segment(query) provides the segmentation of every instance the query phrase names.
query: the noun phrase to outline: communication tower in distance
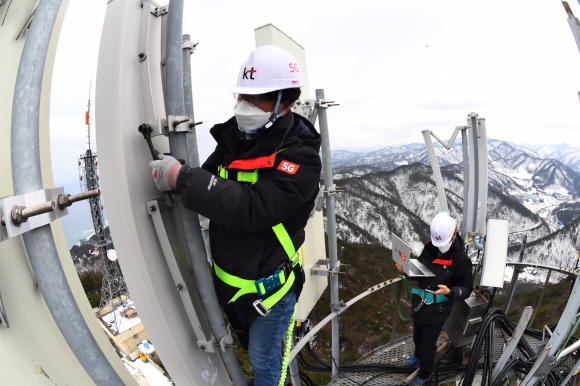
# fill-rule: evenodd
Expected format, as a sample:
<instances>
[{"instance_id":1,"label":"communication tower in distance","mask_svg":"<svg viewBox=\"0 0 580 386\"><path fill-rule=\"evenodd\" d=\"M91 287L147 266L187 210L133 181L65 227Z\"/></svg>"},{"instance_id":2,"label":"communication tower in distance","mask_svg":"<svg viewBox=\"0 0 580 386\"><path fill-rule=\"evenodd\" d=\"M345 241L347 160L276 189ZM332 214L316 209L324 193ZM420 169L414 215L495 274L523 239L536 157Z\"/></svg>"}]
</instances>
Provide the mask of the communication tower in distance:
<instances>
[{"instance_id":1,"label":"communication tower in distance","mask_svg":"<svg viewBox=\"0 0 580 386\"><path fill-rule=\"evenodd\" d=\"M101 317L104 313L105 309L112 311L121 304L125 304L129 295L127 287L119 270L114 251L111 248L112 241L110 235L106 235L103 213L103 208L99 197L89 199L89 203L95 232L96 241L92 244L95 248L95 253L100 257L100 270L103 276L101 294L101 299L97 316ZM87 127L87 132L88 148L85 153L79 156L78 162L81 192L85 192L99 188L98 165L97 154L91 150L90 125L90 88L87 109L85 116L85 124Z\"/></svg>"}]
</instances>

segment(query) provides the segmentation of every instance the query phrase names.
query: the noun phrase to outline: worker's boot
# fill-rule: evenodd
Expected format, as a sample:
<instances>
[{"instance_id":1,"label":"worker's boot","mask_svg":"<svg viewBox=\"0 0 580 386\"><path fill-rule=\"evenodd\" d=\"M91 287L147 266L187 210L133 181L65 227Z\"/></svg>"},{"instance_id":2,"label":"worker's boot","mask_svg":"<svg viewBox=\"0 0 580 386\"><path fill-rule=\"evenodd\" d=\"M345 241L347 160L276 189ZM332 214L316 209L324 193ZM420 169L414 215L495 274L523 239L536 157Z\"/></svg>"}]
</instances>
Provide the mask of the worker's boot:
<instances>
[{"instance_id":1,"label":"worker's boot","mask_svg":"<svg viewBox=\"0 0 580 386\"><path fill-rule=\"evenodd\" d=\"M419 359L415 356L413 354L413 356L404 362L403 365L405 367L409 367L418 368L420 363Z\"/></svg>"}]
</instances>

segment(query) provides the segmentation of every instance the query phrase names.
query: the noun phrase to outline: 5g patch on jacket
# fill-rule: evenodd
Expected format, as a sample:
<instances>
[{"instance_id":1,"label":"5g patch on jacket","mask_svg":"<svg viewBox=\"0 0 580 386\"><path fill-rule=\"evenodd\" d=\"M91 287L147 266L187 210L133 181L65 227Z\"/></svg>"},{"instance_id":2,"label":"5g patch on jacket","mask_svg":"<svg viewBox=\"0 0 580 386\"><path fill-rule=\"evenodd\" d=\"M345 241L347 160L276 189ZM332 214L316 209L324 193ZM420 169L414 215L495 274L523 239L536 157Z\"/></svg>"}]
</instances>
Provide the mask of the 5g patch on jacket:
<instances>
[{"instance_id":1,"label":"5g patch on jacket","mask_svg":"<svg viewBox=\"0 0 580 386\"><path fill-rule=\"evenodd\" d=\"M295 174L298 170L300 166L300 165L295 164L288 161L282 160L277 169L281 171L285 172L289 174Z\"/></svg>"}]
</instances>

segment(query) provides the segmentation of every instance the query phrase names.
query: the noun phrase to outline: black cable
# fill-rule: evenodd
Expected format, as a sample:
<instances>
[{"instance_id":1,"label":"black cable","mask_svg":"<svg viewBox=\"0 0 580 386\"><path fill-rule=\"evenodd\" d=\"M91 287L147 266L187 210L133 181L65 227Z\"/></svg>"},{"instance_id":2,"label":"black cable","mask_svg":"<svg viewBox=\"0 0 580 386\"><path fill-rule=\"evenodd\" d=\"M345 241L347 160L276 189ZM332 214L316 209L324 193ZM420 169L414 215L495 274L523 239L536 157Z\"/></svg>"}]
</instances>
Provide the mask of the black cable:
<instances>
[{"instance_id":1,"label":"black cable","mask_svg":"<svg viewBox=\"0 0 580 386\"><path fill-rule=\"evenodd\" d=\"M307 386L315 386L314 382L312 380L306 373L299 371L299 376L301 383L303 383Z\"/></svg>"},{"instance_id":2,"label":"black cable","mask_svg":"<svg viewBox=\"0 0 580 386\"><path fill-rule=\"evenodd\" d=\"M312 357L314 359L320 364L324 367L331 369L332 369L332 366L331 365L324 362L313 350L310 344L310 342L309 341L306 345L307 350Z\"/></svg>"},{"instance_id":3,"label":"black cable","mask_svg":"<svg viewBox=\"0 0 580 386\"><path fill-rule=\"evenodd\" d=\"M490 300L489 298L488 304L484 313L484 316L488 312L492 305L495 297L496 291L496 289L498 288L494 287L491 294L490 295Z\"/></svg>"},{"instance_id":4,"label":"black cable","mask_svg":"<svg viewBox=\"0 0 580 386\"><path fill-rule=\"evenodd\" d=\"M442 371L449 372L464 372L462 376L463 384L471 384L477 370L482 369L482 385L489 386L502 386L505 382L504 376L511 370L524 375L528 373L532 366L535 358L535 352L525 339L520 339L517 345L525 360L515 359L507 363L495 382L491 382L494 364L493 353L495 331L500 330L505 341L505 333L512 336L517 326L503 311L498 308L492 308L485 316L480 327L480 330L472 346L472 354L468 365L438 366L433 369L437 374ZM362 364L344 365L337 368L342 372L380 372L363 383L389 373L411 373L415 369L394 365L373 363L375 364ZM315 372L332 372L332 366L321 359L308 343L306 347L310 355L319 365L314 365L307 363L301 351L297 357L298 362L304 369ZM554 368L545 379L546 386L558 385L562 382L563 378ZM533 329L526 329L526 334L541 339L543 332ZM483 354L483 363L478 362Z\"/></svg>"}]
</instances>

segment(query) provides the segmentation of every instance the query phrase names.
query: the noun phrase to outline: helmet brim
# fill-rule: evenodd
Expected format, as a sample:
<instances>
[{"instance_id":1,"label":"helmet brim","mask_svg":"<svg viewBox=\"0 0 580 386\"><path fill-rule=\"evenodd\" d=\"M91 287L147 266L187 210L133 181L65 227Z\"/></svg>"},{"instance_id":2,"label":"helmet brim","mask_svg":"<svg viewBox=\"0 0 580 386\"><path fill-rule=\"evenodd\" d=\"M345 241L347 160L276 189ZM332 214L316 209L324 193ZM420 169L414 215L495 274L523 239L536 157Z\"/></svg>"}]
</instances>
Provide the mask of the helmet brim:
<instances>
[{"instance_id":1,"label":"helmet brim","mask_svg":"<svg viewBox=\"0 0 580 386\"><path fill-rule=\"evenodd\" d=\"M260 88L254 87L247 87L235 85L230 88L229 92L237 94L256 95L268 93L274 91L295 88L299 88L303 86L303 82L301 80L298 84L294 85L280 87L280 85L273 87L264 87Z\"/></svg>"},{"instance_id":2,"label":"helmet brim","mask_svg":"<svg viewBox=\"0 0 580 386\"><path fill-rule=\"evenodd\" d=\"M432 237L431 238L432 244L437 247L443 246L448 244L450 242L451 238L451 237L445 240L437 240Z\"/></svg>"}]
</instances>

